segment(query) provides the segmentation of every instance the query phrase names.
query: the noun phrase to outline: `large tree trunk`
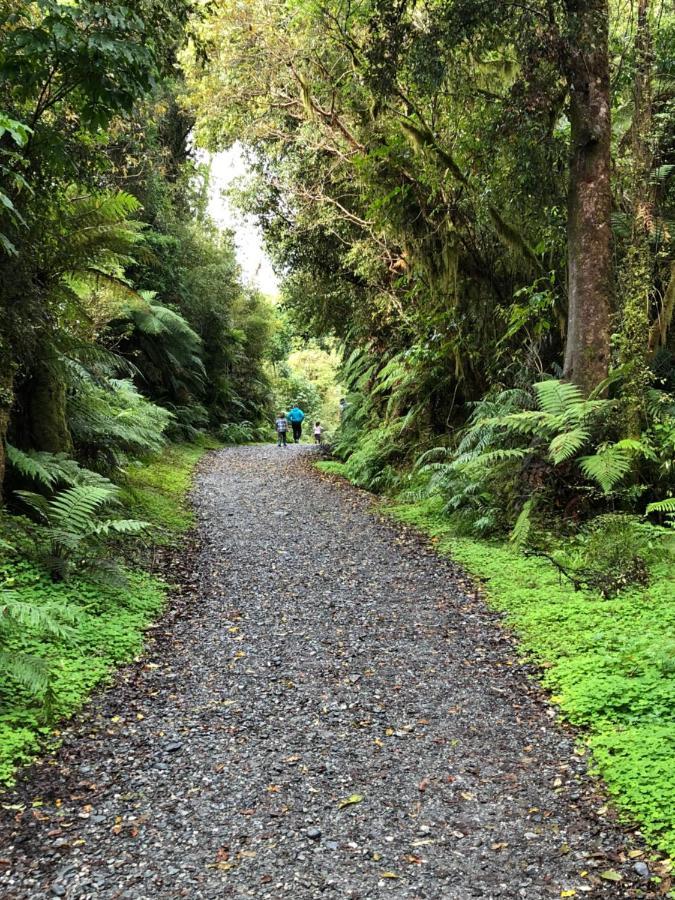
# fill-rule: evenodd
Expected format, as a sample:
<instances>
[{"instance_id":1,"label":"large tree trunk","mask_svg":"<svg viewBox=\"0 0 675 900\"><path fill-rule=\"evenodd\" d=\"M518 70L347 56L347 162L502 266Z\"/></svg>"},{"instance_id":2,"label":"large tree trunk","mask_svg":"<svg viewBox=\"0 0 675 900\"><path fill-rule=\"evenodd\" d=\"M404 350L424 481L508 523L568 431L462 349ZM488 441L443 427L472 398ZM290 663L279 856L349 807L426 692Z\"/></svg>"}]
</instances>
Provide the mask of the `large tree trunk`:
<instances>
[{"instance_id":1,"label":"large tree trunk","mask_svg":"<svg viewBox=\"0 0 675 900\"><path fill-rule=\"evenodd\" d=\"M611 200L610 169L611 125L608 38L609 13L607 0L567 0L569 50L568 68L571 96L570 108L571 140L568 211L568 257L569 303L564 375L588 394L607 376L610 348L610 302L613 280L612 271Z\"/></svg>"}]
</instances>

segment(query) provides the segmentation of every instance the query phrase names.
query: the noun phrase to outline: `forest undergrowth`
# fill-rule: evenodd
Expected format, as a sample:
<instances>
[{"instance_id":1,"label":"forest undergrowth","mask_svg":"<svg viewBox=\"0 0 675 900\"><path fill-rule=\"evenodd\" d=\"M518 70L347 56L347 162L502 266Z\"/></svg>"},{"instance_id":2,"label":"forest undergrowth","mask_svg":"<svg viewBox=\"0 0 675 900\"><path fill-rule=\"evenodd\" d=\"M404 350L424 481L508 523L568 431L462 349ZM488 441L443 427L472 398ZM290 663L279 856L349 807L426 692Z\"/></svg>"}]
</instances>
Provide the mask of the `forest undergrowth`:
<instances>
[{"instance_id":1,"label":"forest undergrowth","mask_svg":"<svg viewBox=\"0 0 675 900\"><path fill-rule=\"evenodd\" d=\"M162 612L170 586L150 570L154 546L172 544L192 527L194 517L186 502L195 467L204 454L218 443L206 438L192 444L171 445L153 457L136 463L129 472L121 497L127 511L150 525L144 540L117 550L128 557L109 584L97 577L75 576L57 583L36 557L29 534L22 535L15 516L3 515L0 521L0 534L13 549L0 560L0 591L19 595L24 609L49 610L50 621L27 615L20 628L12 628L2 635L2 651L14 660L21 659L48 666L44 690L31 689L15 678L0 681L0 784L11 784L17 766L28 762L40 751L59 742L59 722L73 714L85 703L94 689L108 682L116 668L142 652L144 631Z\"/></svg>"}]
</instances>

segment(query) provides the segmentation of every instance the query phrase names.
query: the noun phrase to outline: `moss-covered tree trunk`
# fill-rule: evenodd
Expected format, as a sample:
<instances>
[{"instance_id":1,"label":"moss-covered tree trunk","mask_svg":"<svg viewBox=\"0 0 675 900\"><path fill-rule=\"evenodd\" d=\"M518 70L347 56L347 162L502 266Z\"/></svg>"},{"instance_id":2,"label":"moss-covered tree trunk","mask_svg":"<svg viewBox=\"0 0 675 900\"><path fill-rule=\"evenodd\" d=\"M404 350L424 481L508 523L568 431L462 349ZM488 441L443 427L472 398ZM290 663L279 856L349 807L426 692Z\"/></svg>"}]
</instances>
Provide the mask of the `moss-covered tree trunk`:
<instances>
[{"instance_id":1,"label":"moss-covered tree trunk","mask_svg":"<svg viewBox=\"0 0 675 900\"><path fill-rule=\"evenodd\" d=\"M568 208L568 278L569 302L564 374L587 393L599 384L608 373L610 346L610 314L613 277L612 264L610 157L611 135L610 84L608 43L609 15L608 0L567 0L568 28L568 74L570 86L571 155L570 164Z\"/></svg>"},{"instance_id":2,"label":"moss-covered tree trunk","mask_svg":"<svg viewBox=\"0 0 675 900\"><path fill-rule=\"evenodd\" d=\"M654 278L654 262L651 245L651 231L654 219L654 187L650 183L653 161L652 138L652 42L649 16L651 0L638 0L633 89L633 101L634 105L629 159L630 196L632 208L632 235L620 277L621 321L617 342L619 361L625 372L621 401L625 432L630 436L638 436L646 414L646 397L651 378L649 366L650 304Z\"/></svg>"},{"instance_id":3,"label":"moss-covered tree trunk","mask_svg":"<svg viewBox=\"0 0 675 900\"><path fill-rule=\"evenodd\" d=\"M72 441L66 418L66 387L60 363L54 358L39 361L34 366L24 392L24 407L27 420L25 427L31 448L55 453L72 451Z\"/></svg>"},{"instance_id":4,"label":"moss-covered tree trunk","mask_svg":"<svg viewBox=\"0 0 675 900\"><path fill-rule=\"evenodd\" d=\"M14 379L13 372L13 368L8 360L4 360L3 364L0 368L0 506L3 501L3 488L6 465L6 455L5 444L9 423L11 409L14 397L13 386Z\"/></svg>"}]
</instances>

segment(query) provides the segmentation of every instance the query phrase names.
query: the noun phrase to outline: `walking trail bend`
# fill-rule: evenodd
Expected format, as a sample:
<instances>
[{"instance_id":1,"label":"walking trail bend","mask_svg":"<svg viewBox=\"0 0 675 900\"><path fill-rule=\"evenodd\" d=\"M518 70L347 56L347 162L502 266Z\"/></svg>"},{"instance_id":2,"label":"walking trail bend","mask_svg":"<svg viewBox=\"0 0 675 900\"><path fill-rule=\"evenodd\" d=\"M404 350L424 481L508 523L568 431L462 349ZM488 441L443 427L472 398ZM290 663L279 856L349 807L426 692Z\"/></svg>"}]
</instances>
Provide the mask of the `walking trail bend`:
<instances>
[{"instance_id":1,"label":"walking trail bend","mask_svg":"<svg viewBox=\"0 0 675 900\"><path fill-rule=\"evenodd\" d=\"M518 658L508 634L459 571L410 532L377 519L367 495L312 471L313 448L234 448L212 454L202 466L193 495L199 523L196 543L183 547L181 565L189 591L154 629L144 658L123 671L111 689L99 695L64 733L61 750L26 773L14 796L3 795L0 813L0 896L4 898L212 898L458 900L473 898L627 897L652 896L623 858L632 838L601 810L603 800L574 750L573 736L560 727ZM610 870L623 876L621 883L599 877Z\"/></svg>"}]
</instances>

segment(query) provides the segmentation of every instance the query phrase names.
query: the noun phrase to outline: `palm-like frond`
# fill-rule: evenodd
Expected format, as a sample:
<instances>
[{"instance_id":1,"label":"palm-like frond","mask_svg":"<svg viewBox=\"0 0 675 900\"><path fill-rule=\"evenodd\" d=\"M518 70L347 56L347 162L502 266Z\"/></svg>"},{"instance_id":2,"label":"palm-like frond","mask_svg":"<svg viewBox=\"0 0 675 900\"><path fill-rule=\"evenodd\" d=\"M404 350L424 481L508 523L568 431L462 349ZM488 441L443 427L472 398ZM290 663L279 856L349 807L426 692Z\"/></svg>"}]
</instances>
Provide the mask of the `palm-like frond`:
<instances>
[{"instance_id":1,"label":"palm-like frond","mask_svg":"<svg viewBox=\"0 0 675 900\"><path fill-rule=\"evenodd\" d=\"M585 428L576 428L570 431L563 432L555 436L551 441L548 449L549 455L554 464L558 465L574 457L590 439L590 430Z\"/></svg>"}]
</instances>

